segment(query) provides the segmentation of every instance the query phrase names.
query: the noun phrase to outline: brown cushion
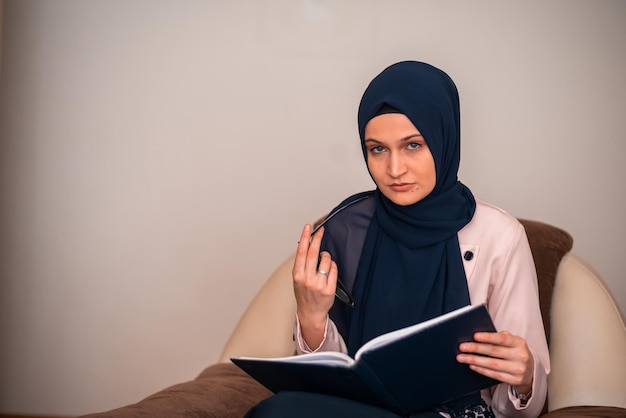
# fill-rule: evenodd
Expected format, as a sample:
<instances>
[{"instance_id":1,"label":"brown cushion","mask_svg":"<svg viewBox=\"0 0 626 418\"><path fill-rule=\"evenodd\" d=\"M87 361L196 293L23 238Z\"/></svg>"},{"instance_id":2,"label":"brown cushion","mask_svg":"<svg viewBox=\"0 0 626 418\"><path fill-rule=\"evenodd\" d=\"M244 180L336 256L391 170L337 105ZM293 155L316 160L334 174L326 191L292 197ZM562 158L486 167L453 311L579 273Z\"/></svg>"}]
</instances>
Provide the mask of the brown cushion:
<instances>
[{"instance_id":1,"label":"brown cushion","mask_svg":"<svg viewBox=\"0 0 626 418\"><path fill-rule=\"evenodd\" d=\"M154 394L138 403L106 412L84 416L91 418L101 417L114 418L165 417L178 418L224 418L235 417L240 418L254 405L271 395L270 392L232 363L219 363L206 368L195 380L175 385Z\"/></svg>"},{"instance_id":2,"label":"brown cushion","mask_svg":"<svg viewBox=\"0 0 626 418\"><path fill-rule=\"evenodd\" d=\"M539 293L541 310L547 339L549 344L550 336L550 307L556 274L559 264L563 256L571 250L573 245L573 239L571 235L565 231L556 227L541 222L522 219L519 219L526 231L533 256L538 278Z\"/></svg>"},{"instance_id":3,"label":"brown cushion","mask_svg":"<svg viewBox=\"0 0 626 418\"><path fill-rule=\"evenodd\" d=\"M626 409L617 407L601 406L575 406L573 407L567 407L542 415L541 418L626 418Z\"/></svg>"}]
</instances>

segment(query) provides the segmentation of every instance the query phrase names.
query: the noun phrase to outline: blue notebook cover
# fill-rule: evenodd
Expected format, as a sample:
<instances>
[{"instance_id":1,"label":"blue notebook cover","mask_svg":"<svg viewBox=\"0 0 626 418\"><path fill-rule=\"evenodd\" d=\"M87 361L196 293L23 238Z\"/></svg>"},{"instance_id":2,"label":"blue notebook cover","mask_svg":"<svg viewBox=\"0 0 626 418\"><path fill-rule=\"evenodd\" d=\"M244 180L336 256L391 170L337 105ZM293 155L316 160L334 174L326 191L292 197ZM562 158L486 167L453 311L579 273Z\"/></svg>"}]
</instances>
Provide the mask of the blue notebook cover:
<instances>
[{"instance_id":1,"label":"blue notebook cover","mask_svg":"<svg viewBox=\"0 0 626 418\"><path fill-rule=\"evenodd\" d=\"M468 366L457 362L458 347L461 342L473 341L473 334L480 331L495 332L495 328L484 304L464 307L430 320L379 336L365 344L360 348L353 359L345 354L336 352L321 352L281 358L260 358L240 357L230 359L237 365L271 391L305 391L328 394L379 406L401 414L409 414L425 410L493 385L499 382L472 371Z\"/></svg>"}]
</instances>

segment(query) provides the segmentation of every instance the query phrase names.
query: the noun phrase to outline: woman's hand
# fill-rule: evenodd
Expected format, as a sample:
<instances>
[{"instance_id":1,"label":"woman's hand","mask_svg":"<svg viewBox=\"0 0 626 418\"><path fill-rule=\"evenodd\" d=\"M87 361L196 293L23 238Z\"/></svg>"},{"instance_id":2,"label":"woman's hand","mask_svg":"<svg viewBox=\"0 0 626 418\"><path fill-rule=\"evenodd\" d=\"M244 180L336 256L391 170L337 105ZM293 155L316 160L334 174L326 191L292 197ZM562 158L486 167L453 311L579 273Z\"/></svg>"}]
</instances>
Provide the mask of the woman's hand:
<instances>
[{"instance_id":1,"label":"woman's hand","mask_svg":"<svg viewBox=\"0 0 626 418\"><path fill-rule=\"evenodd\" d=\"M474 335L475 342L460 343L461 354L457 355L457 361L468 364L471 369L479 373L516 387L517 392L525 394L530 392L532 388L534 368L534 360L525 340L506 331L494 333L479 332Z\"/></svg>"},{"instance_id":2,"label":"woman's hand","mask_svg":"<svg viewBox=\"0 0 626 418\"><path fill-rule=\"evenodd\" d=\"M310 348L317 348L323 340L328 313L334 302L338 271L335 263L328 252L319 252L324 230L323 226L311 239L312 226L308 224L304 227L299 241L292 273L293 277L294 289L297 306L297 313L300 324L302 336Z\"/></svg>"}]
</instances>

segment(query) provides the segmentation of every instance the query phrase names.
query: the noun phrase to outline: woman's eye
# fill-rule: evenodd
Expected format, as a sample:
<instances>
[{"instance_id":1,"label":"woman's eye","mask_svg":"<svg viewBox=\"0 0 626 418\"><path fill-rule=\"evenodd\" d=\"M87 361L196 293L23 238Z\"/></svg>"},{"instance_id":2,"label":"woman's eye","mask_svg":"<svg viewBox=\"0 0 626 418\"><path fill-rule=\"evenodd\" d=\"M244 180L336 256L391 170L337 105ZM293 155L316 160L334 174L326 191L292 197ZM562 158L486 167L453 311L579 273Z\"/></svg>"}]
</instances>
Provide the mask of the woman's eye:
<instances>
[{"instance_id":1,"label":"woman's eye","mask_svg":"<svg viewBox=\"0 0 626 418\"><path fill-rule=\"evenodd\" d=\"M383 152L384 150L385 149L381 146L376 146L374 147L373 147L369 150L374 154L378 154Z\"/></svg>"},{"instance_id":2,"label":"woman's eye","mask_svg":"<svg viewBox=\"0 0 626 418\"><path fill-rule=\"evenodd\" d=\"M408 149L411 150L415 150L421 147L421 144L420 144L416 142L412 143L409 143L407 146Z\"/></svg>"}]
</instances>

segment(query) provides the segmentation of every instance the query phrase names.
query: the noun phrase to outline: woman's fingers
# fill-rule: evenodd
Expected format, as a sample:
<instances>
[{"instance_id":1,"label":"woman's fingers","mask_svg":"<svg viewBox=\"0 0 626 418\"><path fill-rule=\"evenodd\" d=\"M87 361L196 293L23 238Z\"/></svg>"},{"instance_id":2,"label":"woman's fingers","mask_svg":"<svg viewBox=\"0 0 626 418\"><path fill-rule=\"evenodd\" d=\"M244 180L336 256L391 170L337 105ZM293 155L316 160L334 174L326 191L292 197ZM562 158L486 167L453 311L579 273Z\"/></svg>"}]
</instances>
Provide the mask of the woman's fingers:
<instances>
[{"instance_id":1,"label":"woman's fingers","mask_svg":"<svg viewBox=\"0 0 626 418\"><path fill-rule=\"evenodd\" d=\"M297 280L302 279L306 262L310 242L312 227L310 224L306 224L303 229L301 235L297 248L296 255L292 272L293 277Z\"/></svg>"},{"instance_id":2,"label":"woman's fingers","mask_svg":"<svg viewBox=\"0 0 626 418\"><path fill-rule=\"evenodd\" d=\"M330 274L331 268L331 264L332 262L330 254L325 251L320 254L319 259L319 263L317 273L321 274L321 275L325 276L326 280L326 282Z\"/></svg>"},{"instance_id":3,"label":"woman's fingers","mask_svg":"<svg viewBox=\"0 0 626 418\"><path fill-rule=\"evenodd\" d=\"M292 272L293 276L295 293L298 311L304 317L313 317L318 319L327 314L333 304L338 272L337 266L328 252L320 252L321 241L324 233L323 227L313 234L311 225L305 225L300 238Z\"/></svg>"},{"instance_id":4,"label":"woman's fingers","mask_svg":"<svg viewBox=\"0 0 626 418\"><path fill-rule=\"evenodd\" d=\"M337 281L338 275L338 269L337 265L335 261L331 260L329 274L327 278L328 293L332 298L330 302L329 310L334 302L334 298L336 290Z\"/></svg>"},{"instance_id":5,"label":"woman's fingers","mask_svg":"<svg viewBox=\"0 0 626 418\"><path fill-rule=\"evenodd\" d=\"M306 260L304 269L307 274L314 274L317 272L320 254L319 253L322 238L324 234L324 227L321 227L316 233L312 235L306 256Z\"/></svg>"},{"instance_id":6,"label":"woman's fingers","mask_svg":"<svg viewBox=\"0 0 626 418\"><path fill-rule=\"evenodd\" d=\"M474 370L482 374L513 385L532 384L532 375L534 367L534 360L523 338L513 335L508 332L504 331L497 333L476 333L474 342L461 343L460 348L461 353L457 357L458 361L469 365Z\"/></svg>"},{"instance_id":7,"label":"woman's fingers","mask_svg":"<svg viewBox=\"0 0 626 418\"><path fill-rule=\"evenodd\" d=\"M319 252L324 231L323 227L312 235L312 226L308 223L303 229L297 248L296 255L292 272L293 276L296 281L302 281L313 276L318 272L318 268L324 272L329 274L330 266L330 256L328 253L326 262L323 261Z\"/></svg>"},{"instance_id":8,"label":"woman's fingers","mask_svg":"<svg viewBox=\"0 0 626 418\"><path fill-rule=\"evenodd\" d=\"M478 354L495 358L505 358L510 355L509 350L510 348L514 347L515 342L512 335L507 332L500 332L496 333L476 333L474 336L475 341L461 344L460 351Z\"/></svg>"}]
</instances>

